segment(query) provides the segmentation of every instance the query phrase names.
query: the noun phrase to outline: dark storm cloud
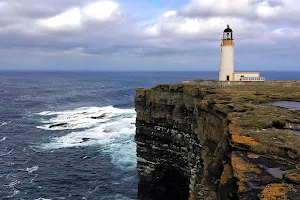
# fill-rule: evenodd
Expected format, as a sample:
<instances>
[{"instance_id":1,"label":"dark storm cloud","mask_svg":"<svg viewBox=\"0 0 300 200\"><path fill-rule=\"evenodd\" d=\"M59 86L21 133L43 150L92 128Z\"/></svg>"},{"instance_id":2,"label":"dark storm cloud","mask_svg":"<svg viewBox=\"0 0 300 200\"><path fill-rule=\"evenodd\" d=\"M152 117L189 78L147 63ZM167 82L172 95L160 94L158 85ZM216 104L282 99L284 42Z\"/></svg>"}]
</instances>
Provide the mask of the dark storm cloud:
<instances>
[{"instance_id":1,"label":"dark storm cloud","mask_svg":"<svg viewBox=\"0 0 300 200\"><path fill-rule=\"evenodd\" d=\"M188 54L191 55L195 55L199 53L191 49L176 49L171 47L169 48L164 48L164 49L156 47L150 47L139 45L133 46L135 45L127 45L129 46L123 45L114 45L109 47L108 46L104 47L89 47L85 49L84 47L83 51L84 53L98 55L112 54L116 54L116 53L125 55L128 54L137 56L142 57L162 57L172 55L177 55L175 56Z\"/></svg>"},{"instance_id":2,"label":"dark storm cloud","mask_svg":"<svg viewBox=\"0 0 300 200\"><path fill-rule=\"evenodd\" d=\"M63 38L54 37L48 36L47 37L40 35L35 36L22 34L20 33L10 33L12 34L8 34L2 35L0 37L0 48L46 48L56 50L54 49L66 50L75 48L84 44L84 42L82 42L74 40L70 40Z\"/></svg>"}]
</instances>

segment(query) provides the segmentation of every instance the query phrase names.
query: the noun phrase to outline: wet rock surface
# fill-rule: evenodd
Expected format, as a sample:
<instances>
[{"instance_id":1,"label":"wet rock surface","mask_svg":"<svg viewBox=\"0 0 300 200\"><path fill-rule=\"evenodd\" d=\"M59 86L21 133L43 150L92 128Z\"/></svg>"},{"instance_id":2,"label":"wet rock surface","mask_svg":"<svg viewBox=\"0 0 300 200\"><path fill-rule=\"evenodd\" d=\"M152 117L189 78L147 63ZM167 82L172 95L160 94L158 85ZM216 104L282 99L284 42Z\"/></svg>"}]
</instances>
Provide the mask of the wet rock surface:
<instances>
[{"instance_id":1,"label":"wet rock surface","mask_svg":"<svg viewBox=\"0 0 300 200\"><path fill-rule=\"evenodd\" d=\"M93 117L92 115L91 119L103 119L108 115L104 114L99 115L101 116L97 116Z\"/></svg>"},{"instance_id":2,"label":"wet rock surface","mask_svg":"<svg viewBox=\"0 0 300 200\"><path fill-rule=\"evenodd\" d=\"M241 199L245 200L256 199L299 199L300 194L299 185L300 137L285 127L292 126L296 127L300 125L300 117L299 110L294 110L278 107L272 107L261 104L274 101L300 100L300 87L282 87L242 86L220 88L186 85L176 84L178 85L160 85L151 89L137 89L135 103L137 113L136 130L136 137L138 162L137 167L139 179L139 199L157 200L162 199Z\"/></svg>"},{"instance_id":3,"label":"wet rock surface","mask_svg":"<svg viewBox=\"0 0 300 200\"><path fill-rule=\"evenodd\" d=\"M59 124L54 124L49 126L50 129L54 128L67 127L68 125L68 123L57 123Z\"/></svg>"}]
</instances>

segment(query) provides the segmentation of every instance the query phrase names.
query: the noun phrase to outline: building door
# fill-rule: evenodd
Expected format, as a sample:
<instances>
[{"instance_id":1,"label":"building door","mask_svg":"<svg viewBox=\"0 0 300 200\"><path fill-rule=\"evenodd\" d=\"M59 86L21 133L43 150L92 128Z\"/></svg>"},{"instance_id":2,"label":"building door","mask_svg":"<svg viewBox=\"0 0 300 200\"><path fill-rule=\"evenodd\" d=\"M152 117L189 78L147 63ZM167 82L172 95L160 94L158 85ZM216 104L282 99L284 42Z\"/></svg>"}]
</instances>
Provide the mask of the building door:
<instances>
[{"instance_id":1,"label":"building door","mask_svg":"<svg viewBox=\"0 0 300 200\"><path fill-rule=\"evenodd\" d=\"M227 75L226 78L227 82L228 81L230 80L230 76Z\"/></svg>"}]
</instances>

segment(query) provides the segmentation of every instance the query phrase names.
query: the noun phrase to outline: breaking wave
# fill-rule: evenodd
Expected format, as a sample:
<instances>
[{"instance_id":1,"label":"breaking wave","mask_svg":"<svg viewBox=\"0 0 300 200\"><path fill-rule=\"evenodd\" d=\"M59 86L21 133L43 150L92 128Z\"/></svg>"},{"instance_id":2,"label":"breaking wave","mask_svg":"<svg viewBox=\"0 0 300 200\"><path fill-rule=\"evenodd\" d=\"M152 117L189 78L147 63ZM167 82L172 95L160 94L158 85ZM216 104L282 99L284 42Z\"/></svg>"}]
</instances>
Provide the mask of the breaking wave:
<instances>
[{"instance_id":1,"label":"breaking wave","mask_svg":"<svg viewBox=\"0 0 300 200\"><path fill-rule=\"evenodd\" d=\"M5 151L0 152L0 157L5 156L10 154L15 150L13 149L12 149L8 152L3 152Z\"/></svg>"},{"instance_id":2,"label":"breaking wave","mask_svg":"<svg viewBox=\"0 0 300 200\"><path fill-rule=\"evenodd\" d=\"M6 122L2 122L2 124L0 124L0 127L5 126L8 124Z\"/></svg>"},{"instance_id":3,"label":"breaking wave","mask_svg":"<svg viewBox=\"0 0 300 200\"><path fill-rule=\"evenodd\" d=\"M38 170L39 168L39 166L32 166L34 167L30 167L26 168L26 171L30 173L31 173Z\"/></svg>"},{"instance_id":4,"label":"breaking wave","mask_svg":"<svg viewBox=\"0 0 300 200\"><path fill-rule=\"evenodd\" d=\"M56 149L97 145L101 146L101 151L110 156L112 164L122 169L127 170L135 169L136 165L136 145L134 141L135 129L135 122L136 114L134 109L120 109L110 106L106 107L86 107L70 110L58 112L47 111L36 114L43 118L42 123L45 123L43 125L36 127L45 130L74 130L70 133L60 137L54 137L49 143L45 143L39 146L41 149Z\"/></svg>"}]
</instances>

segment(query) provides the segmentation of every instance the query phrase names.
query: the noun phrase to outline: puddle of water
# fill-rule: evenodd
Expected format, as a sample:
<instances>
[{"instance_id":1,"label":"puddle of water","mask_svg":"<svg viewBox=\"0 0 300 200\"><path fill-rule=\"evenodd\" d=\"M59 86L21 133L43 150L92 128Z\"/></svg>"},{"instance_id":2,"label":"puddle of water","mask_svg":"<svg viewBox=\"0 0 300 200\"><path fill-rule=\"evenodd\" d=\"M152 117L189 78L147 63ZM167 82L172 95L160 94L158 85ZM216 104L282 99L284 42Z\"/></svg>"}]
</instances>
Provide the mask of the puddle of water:
<instances>
[{"instance_id":1,"label":"puddle of water","mask_svg":"<svg viewBox=\"0 0 300 200\"><path fill-rule=\"evenodd\" d=\"M300 110L300 102L290 101L276 101L278 102L269 103L269 105L274 106L285 108L293 110Z\"/></svg>"},{"instance_id":2,"label":"puddle of water","mask_svg":"<svg viewBox=\"0 0 300 200\"><path fill-rule=\"evenodd\" d=\"M292 130L293 133L299 136L300 136L300 131L298 131Z\"/></svg>"},{"instance_id":3,"label":"puddle of water","mask_svg":"<svg viewBox=\"0 0 300 200\"><path fill-rule=\"evenodd\" d=\"M267 103L264 105L270 106L274 106L284 108L290 109L291 110L300 111L300 102L290 101L276 101L278 102ZM300 131L299 131L288 129L290 131L296 135L300 136Z\"/></svg>"},{"instance_id":4,"label":"puddle of water","mask_svg":"<svg viewBox=\"0 0 300 200\"><path fill-rule=\"evenodd\" d=\"M256 189L264 189L265 187L265 185L260 185L255 183L249 182L248 183L249 187Z\"/></svg>"},{"instance_id":5,"label":"puddle of water","mask_svg":"<svg viewBox=\"0 0 300 200\"><path fill-rule=\"evenodd\" d=\"M283 171L281 170L279 169L281 168L268 168L267 171L274 177L280 179L282 179L283 175Z\"/></svg>"}]
</instances>

